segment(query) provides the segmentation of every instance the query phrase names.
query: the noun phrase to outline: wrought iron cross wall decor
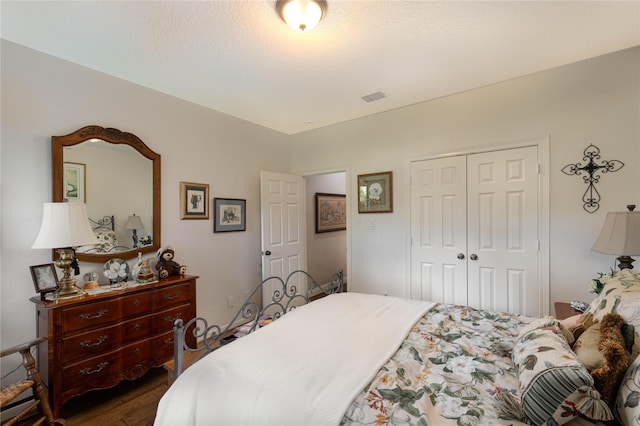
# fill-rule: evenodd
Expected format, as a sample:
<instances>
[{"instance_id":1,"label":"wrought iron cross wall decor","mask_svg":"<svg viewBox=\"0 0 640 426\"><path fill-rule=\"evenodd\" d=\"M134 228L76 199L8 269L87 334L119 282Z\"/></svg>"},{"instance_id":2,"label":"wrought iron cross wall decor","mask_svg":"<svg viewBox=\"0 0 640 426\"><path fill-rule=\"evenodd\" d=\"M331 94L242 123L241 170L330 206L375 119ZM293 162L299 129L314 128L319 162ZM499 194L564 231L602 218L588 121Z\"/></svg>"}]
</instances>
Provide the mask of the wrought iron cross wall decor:
<instances>
[{"instance_id":1,"label":"wrought iron cross wall decor","mask_svg":"<svg viewBox=\"0 0 640 426\"><path fill-rule=\"evenodd\" d=\"M598 160L601 158L599 148L591 144L584 150L583 160L589 162L583 166L581 163L569 164L562 168L562 172L568 175L576 175L589 174L582 177L584 182L589 185L582 197L583 205L584 210L589 213L593 213L599 209L599 203L601 199L600 195L594 185L599 182L600 176L599 172L604 173L611 172L615 172L619 170L624 166L623 162L616 160L602 160L602 164L598 165L594 160Z\"/></svg>"}]
</instances>

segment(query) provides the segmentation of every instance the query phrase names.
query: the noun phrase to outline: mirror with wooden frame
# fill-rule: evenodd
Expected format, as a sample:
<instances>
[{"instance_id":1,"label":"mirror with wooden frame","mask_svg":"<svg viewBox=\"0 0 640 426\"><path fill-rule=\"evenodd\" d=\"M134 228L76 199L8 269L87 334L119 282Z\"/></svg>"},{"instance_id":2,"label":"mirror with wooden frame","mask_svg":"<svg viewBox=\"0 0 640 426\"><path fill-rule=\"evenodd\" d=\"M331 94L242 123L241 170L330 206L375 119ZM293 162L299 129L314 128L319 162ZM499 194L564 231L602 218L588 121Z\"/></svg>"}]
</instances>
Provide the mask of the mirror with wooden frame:
<instances>
[{"instance_id":1,"label":"mirror with wooden frame","mask_svg":"<svg viewBox=\"0 0 640 426\"><path fill-rule=\"evenodd\" d=\"M160 184L161 157L135 135L115 129L91 125L64 136L52 136L53 202L86 202L88 216L100 244L76 248L77 259L87 262L104 262L113 258L128 259L136 257L139 252L146 253L158 251L161 243Z\"/></svg>"}]
</instances>

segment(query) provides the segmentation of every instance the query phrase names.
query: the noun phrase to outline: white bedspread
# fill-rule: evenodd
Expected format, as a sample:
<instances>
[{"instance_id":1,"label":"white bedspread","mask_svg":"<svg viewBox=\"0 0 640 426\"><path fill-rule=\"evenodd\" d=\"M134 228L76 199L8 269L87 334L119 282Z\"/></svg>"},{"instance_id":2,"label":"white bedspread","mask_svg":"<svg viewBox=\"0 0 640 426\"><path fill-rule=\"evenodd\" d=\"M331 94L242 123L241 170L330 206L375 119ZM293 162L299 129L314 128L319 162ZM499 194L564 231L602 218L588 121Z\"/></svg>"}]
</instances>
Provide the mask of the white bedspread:
<instances>
[{"instance_id":1,"label":"white bedspread","mask_svg":"<svg viewBox=\"0 0 640 426\"><path fill-rule=\"evenodd\" d=\"M380 368L395 352L418 319L433 307L434 303L381 296L352 293L344 293L328 296L299 308L271 324L212 353L186 370L176 381L160 401L155 422L156 425L324 425L338 425L351 402L373 378Z\"/></svg>"}]
</instances>

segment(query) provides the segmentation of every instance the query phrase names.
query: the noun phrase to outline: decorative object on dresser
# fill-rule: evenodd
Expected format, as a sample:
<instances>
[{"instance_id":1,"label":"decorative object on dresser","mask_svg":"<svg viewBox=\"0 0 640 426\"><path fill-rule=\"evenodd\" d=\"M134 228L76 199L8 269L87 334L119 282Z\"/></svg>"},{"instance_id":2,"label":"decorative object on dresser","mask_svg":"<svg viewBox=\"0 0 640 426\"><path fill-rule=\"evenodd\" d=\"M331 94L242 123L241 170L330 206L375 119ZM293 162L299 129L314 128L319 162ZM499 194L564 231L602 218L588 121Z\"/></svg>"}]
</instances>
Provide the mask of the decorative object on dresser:
<instances>
[{"instance_id":1,"label":"decorative object on dresser","mask_svg":"<svg viewBox=\"0 0 640 426\"><path fill-rule=\"evenodd\" d=\"M40 293L42 299L46 298L46 294L55 291L58 287L58 278L53 263L30 266L31 274L36 292Z\"/></svg>"},{"instance_id":2,"label":"decorative object on dresser","mask_svg":"<svg viewBox=\"0 0 640 426\"><path fill-rule=\"evenodd\" d=\"M599 209L599 203L601 199L600 195L594 185L599 182L600 176L597 172L608 173L615 172L619 170L624 166L623 162L616 160L602 160L602 164L598 164L594 161L601 158L599 148L591 144L585 148L583 155L583 160L588 162L586 164L576 163L567 165L560 170L567 175L580 175L584 172L587 176L583 176L583 181L589 185L582 196L583 205L583 209L589 213L593 213Z\"/></svg>"},{"instance_id":3,"label":"decorative object on dresser","mask_svg":"<svg viewBox=\"0 0 640 426\"><path fill-rule=\"evenodd\" d=\"M634 211L636 205L627 205L628 211L622 212L608 212L606 219L600 234L593 246L592 251L605 254L619 255L617 259L619 269L633 269L633 265L634 259L629 256L640 255L640 211Z\"/></svg>"},{"instance_id":4,"label":"decorative object on dresser","mask_svg":"<svg viewBox=\"0 0 640 426\"><path fill-rule=\"evenodd\" d=\"M123 380L132 380L140 377L151 368L161 366L173 357L173 324L178 318L187 321L196 316L196 276L180 276L163 279L157 283L122 289L74 299L55 301L43 301L36 297L29 299L36 304L37 318L37 335L49 338L38 352L40 371L48 383L49 397L54 417L58 415L63 404L74 396L83 394L92 390L112 387Z\"/></svg>"},{"instance_id":5,"label":"decorative object on dresser","mask_svg":"<svg viewBox=\"0 0 640 426\"><path fill-rule=\"evenodd\" d=\"M174 250L170 247L166 247L158 250L156 257L155 264L154 268L158 271L159 278L165 278L169 276L180 275L184 275L186 272L186 265L180 265L174 260L175 254Z\"/></svg>"},{"instance_id":6,"label":"decorative object on dresser","mask_svg":"<svg viewBox=\"0 0 640 426\"><path fill-rule=\"evenodd\" d=\"M132 231L133 248L138 248L138 239L137 230L144 229L141 221L140 216L136 216L135 213L129 217L126 224L125 229Z\"/></svg>"},{"instance_id":7,"label":"decorative object on dresser","mask_svg":"<svg viewBox=\"0 0 640 426\"><path fill-rule=\"evenodd\" d=\"M42 224L38 235L31 249L57 249L59 257L54 264L63 270L63 276L55 293L56 298L63 298L74 297L84 294L76 285L76 281L71 275L71 268L74 267L76 276L79 272L74 247L90 244L95 244L97 241L88 220L85 203L44 203Z\"/></svg>"},{"instance_id":8,"label":"decorative object on dresser","mask_svg":"<svg viewBox=\"0 0 640 426\"><path fill-rule=\"evenodd\" d=\"M316 233L321 233L346 230L346 195L342 194L315 193L315 213Z\"/></svg>"},{"instance_id":9,"label":"decorative object on dresser","mask_svg":"<svg viewBox=\"0 0 640 426\"><path fill-rule=\"evenodd\" d=\"M216 198L214 200L214 233L221 232L246 231L246 200L242 199Z\"/></svg>"},{"instance_id":10,"label":"decorative object on dresser","mask_svg":"<svg viewBox=\"0 0 640 426\"><path fill-rule=\"evenodd\" d=\"M358 213L380 213L393 212L393 192L392 171L358 175L358 186L357 191L359 199L358 208Z\"/></svg>"},{"instance_id":11,"label":"decorative object on dresser","mask_svg":"<svg viewBox=\"0 0 640 426\"><path fill-rule=\"evenodd\" d=\"M209 219L208 199L209 189L209 185L189 182L180 182L181 219Z\"/></svg>"}]
</instances>

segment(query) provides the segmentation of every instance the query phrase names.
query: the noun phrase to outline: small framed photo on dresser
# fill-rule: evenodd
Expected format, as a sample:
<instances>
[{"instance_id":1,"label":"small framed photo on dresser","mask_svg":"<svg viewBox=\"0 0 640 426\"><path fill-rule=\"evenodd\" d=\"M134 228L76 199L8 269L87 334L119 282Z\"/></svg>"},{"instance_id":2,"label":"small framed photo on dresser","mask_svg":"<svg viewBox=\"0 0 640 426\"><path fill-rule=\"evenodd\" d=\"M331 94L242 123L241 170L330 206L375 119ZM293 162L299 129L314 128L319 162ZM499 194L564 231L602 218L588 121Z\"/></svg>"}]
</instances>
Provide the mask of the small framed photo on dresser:
<instances>
[{"instance_id":1,"label":"small framed photo on dresser","mask_svg":"<svg viewBox=\"0 0 640 426\"><path fill-rule=\"evenodd\" d=\"M46 294L57 290L58 286L58 278L53 262L48 264L30 266L31 274L36 292L40 293L42 299L44 300Z\"/></svg>"}]
</instances>

